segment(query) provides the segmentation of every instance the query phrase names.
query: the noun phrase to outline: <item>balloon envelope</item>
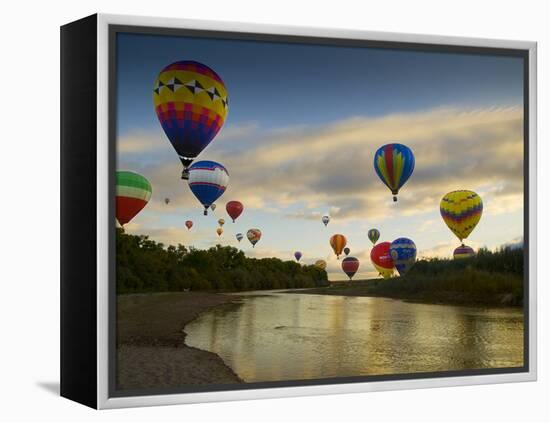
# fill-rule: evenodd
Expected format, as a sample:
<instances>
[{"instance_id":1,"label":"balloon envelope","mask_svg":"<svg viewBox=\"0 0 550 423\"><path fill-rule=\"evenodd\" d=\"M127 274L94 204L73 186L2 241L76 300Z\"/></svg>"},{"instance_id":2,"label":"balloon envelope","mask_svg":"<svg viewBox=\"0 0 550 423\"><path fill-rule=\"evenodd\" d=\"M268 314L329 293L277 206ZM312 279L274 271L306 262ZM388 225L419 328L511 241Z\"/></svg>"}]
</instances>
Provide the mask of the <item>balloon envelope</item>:
<instances>
[{"instance_id":1,"label":"balloon envelope","mask_svg":"<svg viewBox=\"0 0 550 423\"><path fill-rule=\"evenodd\" d=\"M315 262L315 266L323 270L325 270L327 266L327 262L324 260L318 260Z\"/></svg>"},{"instance_id":2,"label":"balloon envelope","mask_svg":"<svg viewBox=\"0 0 550 423\"><path fill-rule=\"evenodd\" d=\"M223 228L219 227L216 230L216 231L219 237L220 236L223 234Z\"/></svg>"},{"instance_id":3,"label":"balloon envelope","mask_svg":"<svg viewBox=\"0 0 550 423\"><path fill-rule=\"evenodd\" d=\"M322 222L323 222L325 226L327 226L330 220L330 216L326 215L325 215L323 216L322 217Z\"/></svg>"},{"instance_id":4,"label":"balloon envelope","mask_svg":"<svg viewBox=\"0 0 550 423\"><path fill-rule=\"evenodd\" d=\"M330 244L333 249L333 250L337 257L338 259L342 252L343 248L347 245L347 241L344 235L338 234L334 234L330 239Z\"/></svg>"},{"instance_id":5,"label":"balloon envelope","mask_svg":"<svg viewBox=\"0 0 550 423\"><path fill-rule=\"evenodd\" d=\"M393 260L390 253L390 242L383 242L376 245L372 248L370 256L373 264L377 271L385 278L389 278L393 273L394 265Z\"/></svg>"},{"instance_id":6,"label":"balloon envelope","mask_svg":"<svg viewBox=\"0 0 550 423\"><path fill-rule=\"evenodd\" d=\"M440 203L440 212L444 221L449 228L460 240L466 239L480 221L483 209L483 204L480 196L473 191L463 190L458 190L447 193L442 199Z\"/></svg>"},{"instance_id":7,"label":"balloon envelope","mask_svg":"<svg viewBox=\"0 0 550 423\"><path fill-rule=\"evenodd\" d=\"M229 201L226 205L226 210L228 214L232 219L233 222L242 214L244 207L242 203L238 201Z\"/></svg>"},{"instance_id":8,"label":"balloon envelope","mask_svg":"<svg viewBox=\"0 0 550 423\"><path fill-rule=\"evenodd\" d=\"M136 173L128 171L116 171L116 217L120 225L126 224L138 214L145 206L151 198L152 188L148 180L142 176Z\"/></svg>"},{"instance_id":9,"label":"balloon envelope","mask_svg":"<svg viewBox=\"0 0 550 423\"><path fill-rule=\"evenodd\" d=\"M189 177L188 181L191 191L204 207L204 214L207 215L207 210L225 191L228 185L229 180L229 176L225 167L217 162L209 161L198 161L189 167Z\"/></svg>"},{"instance_id":10,"label":"balloon envelope","mask_svg":"<svg viewBox=\"0 0 550 423\"><path fill-rule=\"evenodd\" d=\"M216 205L214 202L212 205L211 203L210 209L213 211L215 211L216 207Z\"/></svg>"},{"instance_id":11,"label":"balloon envelope","mask_svg":"<svg viewBox=\"0 0 550 423\"><path fill-rule=\"evenodd\" d=\"M162 69L155 80L153 90L153 104L159 121L166 135L185 167L189 166L201 151L212 141L223 125L228 112L228 94L223 81L212 69L201 63L193 61L179 61L171 64Z\"/></svg>"},{"instance_id":12,"label":"balloon envelope","mask_svg":"<svg viewBox=\"0 0 550 423\"><path fill-rule=\"evenodd\" d=\"M247 236L248 240L252 243L253 248L256 244L260 239L262 235L261 231L258 229L249 229L247 232Z\"/></svg>"},{"instance_id":13,"label":"balloon envelope","mask_svg":"<svg viewBox=\"0 0 550 423\"><path fill-rule=\"evenodd\" d=\"M453 258L455 259L459 259L470 258L475 256L475 252L471 247L464 245L463 245L456 248L453 253Z\"/></svg>"},{"instance_id":14,"label":"balloon envelope","mask_svg":"<svg viewBox=\"0 0 550 423\"><path fill-rule=\"evenodd\" d=\"M342 262L342 270L347 274L350 279L350 281L357 271L359 267L360 263L358 259L354 257L345 257Z\"/></svg>"},{"instance_id":15,"label":"balloon envelope","mask_svg":"<svg viewBox=\"0 0 550 423\"><path fill-rule=\"evenodd\" d=\"M343 251L346 256L348 256L350 252L351 251L349 247L345 247Z\"/></svg>"},{"instance_id":16,"label":"balloon envelope","mask_svg":"<svg viewBox=\"0 0 550 423\"><path fill-rule=\"evenodd\" d=\"M382 146L378 149L374 157L374 167L377 174L382 181L392 192L394 201L397 201L397 195L400 188L407 182L414 170L415 164L415 160L414 155L408 147L402 144L397 143L393 143Z\"/></svg>"},{"instance_id":17,"label":"balloon envelope","mask_svg":"<svg viewBox=\"0 0 550 423\"><path fill-rule=\"evenodd\" d=\"M169 204L170 203L170 199L169 198L165 198L164 200L165 204Z\"/></svg>"},{"instance_id":18,"label":"balloon envelope","mask_svg":"<svg viewBox=\"0 0 550 423\"><path fill-rule=\"evenodd\" d=\"M294 256L296 260L296 261L300 261L301 257L302 257L302 253L298 251L297 250L294 254Z\"/></svg>"},{"instance_id":19,"label":"balloon envelope","mask_svg":"<svg viewBox=\"0 0 550 423\"><path fill-rule=\"evenodd\" d=\"M242 242L240 241L244 238L243 237L242 233L237 233L236 236L236 240L237 238L238 242Z\"/></svg>"},{"instance_id":20,"label":"balloon envelope","mask_svg":"<svg viewBox=\"0 0 550 423\"><path fill-rule=\"evenodd\" d=\"M390 253L394 263L395 267L401 276L404 276L410 269L414 264L416 260L417 250L415 245L413 241L407 238L402 237L393 241L390 246Z\"/></svg>"},{"instance_id":21,"label":"balloon envelope","mask_svg":"<svg viewBox=\"0 0 550 423\"><path fill-rule=\"evenodd\" d=\"M218 218L218 223L220 227L224 225L225 221L225 220L220 218L219 220Z\"/></svg>"},{"instance_id":22,"label":"balloon envelope","mask_svg":"<svg viewBox=\"0 0 550 423\"><path fill-rule=\"evenodd\" d=\"M191 220L187 220L185 223L185 225L188 229L189 231L193 225L193 222Z\"/></svg>"},{"instance_id":23,"label":"balloon envelope","mask_svg":"<svg viewBox=\"0 0 550 423\"><path fill-rule=\"evenodd\" d=\"M380 236L380 232L376 229L370 229L368 232L368 237L370 241L374 244L377 242Z\"/></svg>"}]
</instances>

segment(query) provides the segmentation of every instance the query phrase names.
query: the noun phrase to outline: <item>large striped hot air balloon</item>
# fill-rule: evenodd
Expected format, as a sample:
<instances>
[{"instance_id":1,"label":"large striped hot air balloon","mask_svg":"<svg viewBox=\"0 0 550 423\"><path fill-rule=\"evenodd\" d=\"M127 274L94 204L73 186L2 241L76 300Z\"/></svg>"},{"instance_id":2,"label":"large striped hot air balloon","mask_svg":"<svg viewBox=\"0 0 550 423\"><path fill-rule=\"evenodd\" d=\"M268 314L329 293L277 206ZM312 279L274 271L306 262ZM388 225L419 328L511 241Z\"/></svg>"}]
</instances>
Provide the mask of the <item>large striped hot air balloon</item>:
<instances>
[{"instance_id":1,"label":"large striped hot air balloon","mask_svg":"<svg viewBox=\"0 0 550 423\"><path fill-rule=\"evenodd\" d=\"M413 241L407 238L402 237L393 241L390 246L390 253L394 263L395 267L401 276L404 276L410 269L414 264L416 260L417 251L416 246Z\"/></svg>"},{"instance_id":2,"label":"large striped hot air balloon","mask_svg":"<svg viewBox=\"0 0 550 423\"><path fill-rule=\"evenodd\" d=\"M353 276L354 276L358 269L360 264L359 260L357 258L349 256L350 257L345 257L342 262L342 269L348 276L351 282Z\"/></svg>"},{"instance_id":3,"label":"large striped hot air balloon","mask_svg":"<svg viewBox=\"0 0 550 423\"><path fill-rule=\"evenodd\" d=\"M154 82L153 93L153 103L159 121L167 137L178 155L184 167L183 178L187 179L187 169L200 152L211 142L223 125L228 112L228 94L225 86L220 76L206 65L193 61L178 61L167 66L161 70Z\"/></svg>"},{"instance_id":4,"label":"large striped hot air balloon","mask_svg":"<svg viewBox=\"0 0 550 423\"><path fill-rule=\"evenodd\" d=\"M372 248L370 256L373 264L376 269L385 279L389 278L393 274L394 266L393 260L391 256L390 249L390 242L383 242L376 245Z\"/></svg>"},{"instance_id":5,"label":"large striped hot air balloon","mask_svg":"<svg viewBox=\"0 0 550 423\"><path fill-rule=\"evenodd\" d=\"M207 215L207 210L225 191L228 185L229 180L229 176L225 167L217 162L209 161L198 161L189 167L189 178L188 182L191 190L204 207L204 215Z\"/></svg>"},{"instance_id":6,"label":"large striped hot air balloon","mask_svg":"<svg viewBox=\"0 0 550 423\"><path fill-rule=\"evenodd\" d=\"M396 143L381 146L377 151L374 157L374 168L379 177L391 191L393 195L393 200L397 202L397 195L399 190L406 182L414 171L415 163L415 159L412 151L407 146Z\"/></svg>"},{"instance_id":7,"label":"large striped hot air balloon","mask_svg":"<svg viewBox=\"0 0 550 423\"><path fill-rule=\"evenodd\" d=\"M334 234L330 239L330 244L334 251L338 259L347 243L347 241L344 235L338 234Z\"/></svg>"},{"instance_id":8,"label":"large striped hot air balloon","mask_svg":"<svg viewBox=\"0 0 550 423\"><path fill-rule=\"evenodd\" d=\"M475 251L470 247L465 245L461 245L454 250L453 254L453 258L456 259L461 259L470 258L475 256Z\"/></svg>"},{"instance_id":9,"label":"large striped hot air balloon","mask_svg":"<svg viewBox=\"0 0 550 423\"><path fill-rule=\"evenodd\" d=\"M116 217L120 225L123 226L135 217L145 206L151 197L152 191L151 185L147 179L136 173L128 171L116 171Z\"/></svg>"},{"instance_id":10,"label":"large striped hot air balloon","mask_svg":"<svg viewBox=\"0 0 550 423\"><path fill-rule=\"evenodd\" d=\"M463 190L458 190L447 193L442 199L440 203L440 212L443 219L451 231L458 237L461 242L469 236L480 220L483 209L483 204L480 196L473 191Z\"/></svg>"}]
</instances>

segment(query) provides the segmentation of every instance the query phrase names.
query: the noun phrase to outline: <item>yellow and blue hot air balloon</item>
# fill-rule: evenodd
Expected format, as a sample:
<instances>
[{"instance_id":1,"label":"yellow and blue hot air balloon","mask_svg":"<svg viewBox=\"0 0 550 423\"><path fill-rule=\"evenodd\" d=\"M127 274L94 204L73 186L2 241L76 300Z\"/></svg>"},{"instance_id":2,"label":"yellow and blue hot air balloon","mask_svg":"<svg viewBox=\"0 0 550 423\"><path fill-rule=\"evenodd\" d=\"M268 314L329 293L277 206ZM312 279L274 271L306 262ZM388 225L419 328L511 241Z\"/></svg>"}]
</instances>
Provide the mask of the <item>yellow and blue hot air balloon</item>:
<instances>
[{"instance_id":1,"label":"yellow and blue hot air balloon","mask_svg":"<svg viewBox=\"0 0 550 423\"><path fill-rule=\"evenodd\" d=\"M153 90L153 104L159 121L166 135L176 152L184 167L182 178L187 179L188 175L188 168L201 151L212 141L223 125L228 113L228 94L224 82L216 72L204 64L193 61L179 61L168 65L162 69L155 80Z\"/></svg>"},{"instance_id":2,"label":"yellow and blue hot air balloon","mask_svg":"<svg viewBox=\"0 0 550 423\"><path fill-rule=\"evenodd\" d=\"M465 190L458 190L447 193L442 199L440 203L440 212L444 221L451 231L458 237L461 242L466 239L480 221L483 209L483 204L480 196L476 192Z\"/></svg>"},{"instance_id":3,"label":"yellow and blue hot air balloon","mask_svg":"<svg viewBox=\"0 0 550 423\"><path fill-rule=\"evenodd\" d=\"M378 149L374 157L374 167L378 176L391 191L393 195L393 200L397 202L397 195L399 190L406 182L410 177L414 170L415 164L415 159L413 153L410 148L404 145L396 143L384 145Z\"/></svg>"}]
</instances>

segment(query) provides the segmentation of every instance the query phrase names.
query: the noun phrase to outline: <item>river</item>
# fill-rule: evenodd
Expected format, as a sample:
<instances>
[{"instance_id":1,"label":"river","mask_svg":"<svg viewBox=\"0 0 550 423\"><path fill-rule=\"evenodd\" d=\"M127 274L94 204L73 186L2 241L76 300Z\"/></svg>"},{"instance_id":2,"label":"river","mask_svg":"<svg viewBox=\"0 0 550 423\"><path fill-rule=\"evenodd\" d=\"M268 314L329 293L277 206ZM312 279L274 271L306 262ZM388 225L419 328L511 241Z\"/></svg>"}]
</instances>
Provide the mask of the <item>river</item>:
<instances>
[{"instance_id":1,"label":"river","mask_svg":"<svg viewBox=\"0 0 550 423\"><path fill-rule=\"evenodd\" d=\"M203 314L185 327L187 345L216 353L246 382L294 380L366 375L384 375L406 373L523 366L523 311L517 308L487 308L410 303L386 298L332 296L284 293L276 291L245 293L242 303L213 309Z\"/></svg>"}]
</instances>

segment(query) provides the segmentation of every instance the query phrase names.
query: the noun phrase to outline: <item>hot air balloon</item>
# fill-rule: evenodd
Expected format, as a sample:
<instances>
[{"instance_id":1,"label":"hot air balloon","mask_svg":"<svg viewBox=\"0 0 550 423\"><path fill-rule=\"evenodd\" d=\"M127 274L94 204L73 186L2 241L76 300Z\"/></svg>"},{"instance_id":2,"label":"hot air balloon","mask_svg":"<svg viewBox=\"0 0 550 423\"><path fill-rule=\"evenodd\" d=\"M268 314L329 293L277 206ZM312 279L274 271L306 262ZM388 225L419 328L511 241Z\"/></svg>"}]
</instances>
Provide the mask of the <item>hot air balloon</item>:
<instances>
[{"instance_id":1,"label":"hot air balloon","mask_svg":"<svg viewBox=\"0 0 550 423\"><path fill-rule=\"evenodd\" d=\"M188 229L189 230L192 228L193 224L194 223L190 220L187 220L185 223L185 225Z\"/></svg>"},{"instance_id":2,"label":"hot air balloon","mask_svg":"<svg viewBox=\"0 0 550 423\"><path fill-rule=\"evenodd\" d=\"M442 199L440 203L440 212L443 219L451 231L458 237L461 242L466 239L479 222L483 211L483 204L479 195L472 191L462 190L448 192Z\"/></svg>"},{"instance_id":3,"label":"hot air balloon","mask_svg":"<svg viewBox=\"0 0 550 423\"><path fill-rule=\"evenodd\" d=\"M315 266L323 270L325 270L327 266L327 264L325 260L318 260L315 262Z\"/></svg>"},{"instance_id":4,"label":"hot air balloon","mask_svg":"<svg viewBox=\"0 0 550 423\"><path fill-rule=\"evenodd\" d=\"M407 181L413 172L415 165L415 159L413 153L407 146L396 143L381 146L377 151L374 157L374 168L379 177L391 191L393 195L393 200L397 202L397 195L399 190Z\"/></svg>"},{"instance_id":5,"label":"hot air balloon","mask_svg":"<svg viewBox=\"0 0 550 423\"><path fill-rule=\"evenodd\" d=\"M369 240L373 243L373 246L377 242L380 236L380 232L376 229L370 229L368 232L368 236Z\"/></svg>"},{"instance_id":6,"label":"hot air balloon","mask_svg":"<svg viewBox=\"0 0 550 423\"><path fill-rule=\"evenodd\" d=\"M238 201L229 201L226 205L226 210L229 216L232 218L233 222L242 214L244 207L242 203Z\"/></svg>"},{"instance_id":7,"label":"hot air balloon","mask_svg":"<svg viewBox=\"0 0 550 423\"><path fill-rule=\"evenodd\" d=\"M351 251L349 247L345 247L343 251L346 256L348 256L350 252Z\"/></svg>"},{"instance_id":8,"label":"hot air balloon","mask_svg":"<svg viewBox=\"0 0 550 423\"><path fill-rule=\"evenodd\" d=\"M254 249L255 244L259 241L262 235L261 231L258 229L249 229L247 232L247 237Z\"/></svg>"},{"instance_id":9,"label":"hot air balloon","mask_svg":"<svg viewBox=\"0 0 550 423\"><path fill-rule=\"evenodd\" d=\"M296 251L294 254L294 256L297 262L299 262L302 256L302 253L300 251Z\"/></svg>"},{"instance_id":10,"label":"hot air balloon","mask_svg":"<svg viewBox=\"0 0 550 423\"><path fill-rule=\"evenodd\" d=\"M155 80L153 90L153 103L159 121L167 137L178 155L184 167L182 178L187 179L188 175L187 170L190 165L203 149L212 141L223 125L228 112L228 94L222 79L211 69L206 65L193 61L177 61L163 68Z\"/></svg>"},{"instance_id":11,"label":"hot air balloon","mask_svg":"<svg viewBox=\"0 0 550 423\"><path fill-rule=\"evenodd\" d=\"M223 234L223 228L219 227L216 230L216 231L219 237L220 236Z\"/></svg>"},{"instance_id":12,"label":"hot air balloon","mask_svg":"<svg viewBox=\"0 0 550 423\"><path fill-rule=\"evenodd\" d=\"M221 228L224 224L225 222L225 220L224 219L220 218L219 220L218 218L218 223Z\"/></svg>"},{"instance_id":13,"label":"hot air balloon","mask_svg":"<svg viewBox=\"0 0 550 423\"><path fill-rule=\"evenodd\" d=\"M377 271L386 279L390 277L393 273L394 265L393 260L391 256L390 249L390 242L383 242L376 245L372 248L370 256L373 264Z\"/></svg>"},{"instance_id":14,"label":"hot air balloon","mask_svg":"<svg viewBox=\"0 0 550 423\"><path fill-rule=\"evenodd\" d=\"M328 215L323 215L322 217L322 221L325 226L327 226L330 220L330 216Z\"/></svg>"},{"instance_id":15,"label":"hot air balloon","mask_svg":"<svg viewBox=\"0 0 550 423\"><path fill-rule=\"evenodd\" d=\"M170 203L170 199L169 198L165 198L164 201L166 205Z\"/></svg>"},{"instance_id":16,"label":"hot air balloon","mask_svg":"<svg viewBox=\"0 0 550 423\"><path fill-rule=\"evenodd\" d=\"M121 226L123 226L136 216L145 206L148 202L152 193L152 189L151 185L147 179L136 173L128 171L116 171L116 218Z\"/></svg>"},{"instance_id":17,"label":"hot air balloon","mask_svg":"<svg viewBox=\"0 0 550 423\"><path fill-rule=\"evenodd\" d=\"M417 250L415 245L413 241L407 238L402 237L393 241L390 246L390 253L394 263L395 267L401 276L404 276L410 269L414 264L416 260Z\"/></svg>"},{"instance_id":18,"label":"hot air balloon","mask_svg":"<svg viewBox=\"0 0 550 423\"><path fill-rule=\"evenodd\" d=\"M338 260L340 258L339 257L342 253L343 248L346 246L347 241L344 235L338 234L334 234L330 239L330 244L334 251L337 257Z\"/></svg>"},{"instance_id":19,"label":"hot air balloon","mask_svg":"<svg viewBox=\"0 0 550 423\"><path fill-rule=\"evenodd\" d=\"M243 238L243 237L242 233L237 233L236 235L236 239L238 240L239 244Z\"/></svg>"},{"instance_id":20,"label":"hot air balloon","mask_svg":"<svg viewBox=\"0 0 550 423\"><path fill-rule=\"evenodd\" d=\"M224 166L218 163L211 161L199 161L191 165L188 170L189 174L189 178L188 182L191 190L204 207L204 215L207 215L207 210L224 192L228 186L229 178L228 172Z\"/></svg>"},{"instance_id":21,"label":"hot air balloon","mask_svg":"<svg viewBox=\"0 0 550 423\"><path fill-rule=\"evenodd\" d=\"M470 247L465 245L461 245L454 250L453 255L454 259L459 259L470 258L475 256L475 251Z\"/></svg>"},{"instance_id":22,"label":"hot air balloon","mask_svg":"<svg viewBox=\"0 0 550 423\"><path fill-rule=\"evenodd\" d=\"M342 262L342 269L348 276L351 282L353 276L354 276L357 271L359 267L360 263L358 259L354 257L345 257Z\"/></svg>"},{"instance_id":23,"label":"hot air balloon","mask_svg":"<svg viewBox=\"0 0 550 423\"><path fill-rule=\"evenodd\" d=\"M215 211L216 207L216 205L214 202L212 205L211 203L210 209L213 211Z\"/></svg>"}]
</instances>

